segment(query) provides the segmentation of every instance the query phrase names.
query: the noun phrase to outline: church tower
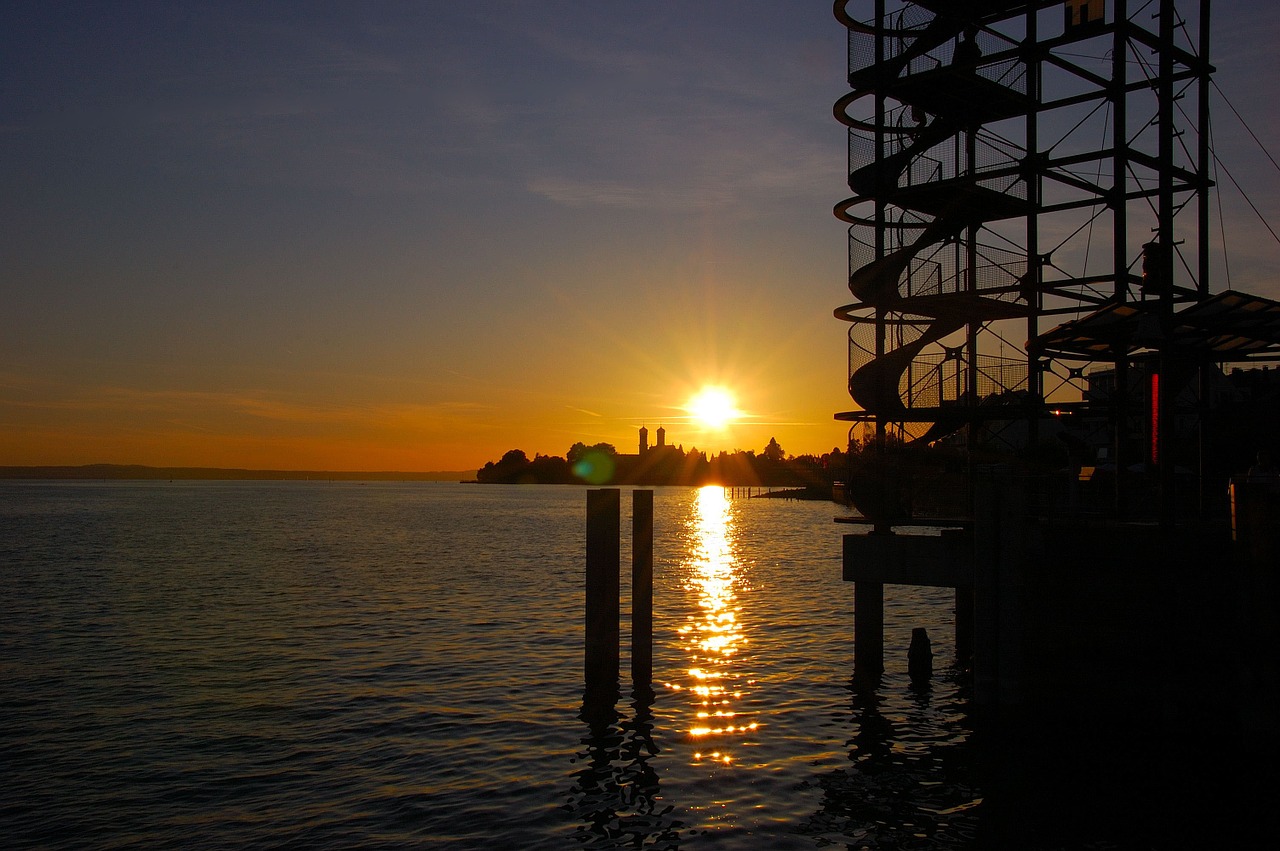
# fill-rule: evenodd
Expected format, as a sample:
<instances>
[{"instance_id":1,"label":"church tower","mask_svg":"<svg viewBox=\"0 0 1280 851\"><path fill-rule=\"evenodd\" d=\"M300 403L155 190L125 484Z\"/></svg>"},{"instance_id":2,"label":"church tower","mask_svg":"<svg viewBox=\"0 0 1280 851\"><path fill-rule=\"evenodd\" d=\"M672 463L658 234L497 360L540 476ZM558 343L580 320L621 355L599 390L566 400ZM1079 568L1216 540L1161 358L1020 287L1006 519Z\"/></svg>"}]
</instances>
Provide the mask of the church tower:
<instances>
[{"instance_id":1,"label":"church tower","mask_svg":"<svg viewBox=\"0 0 1280 851\"><path fill-rule=\"evenodd\" d=\"M646 454L648 450L648 430L643 424L639 430L639 454L642 455Z\"/></svg>"},{"instance_id":2,"label":"church tower","mask_svg":"<svg viewBox=\"0 0 1280 851\"><path fill-rule=\"evenodd\" d=\"M665 447L665 436L666 432L665 427L659 426L656 432L657 448L661 449L661 448Z\"/></svg>"}]
</instances>

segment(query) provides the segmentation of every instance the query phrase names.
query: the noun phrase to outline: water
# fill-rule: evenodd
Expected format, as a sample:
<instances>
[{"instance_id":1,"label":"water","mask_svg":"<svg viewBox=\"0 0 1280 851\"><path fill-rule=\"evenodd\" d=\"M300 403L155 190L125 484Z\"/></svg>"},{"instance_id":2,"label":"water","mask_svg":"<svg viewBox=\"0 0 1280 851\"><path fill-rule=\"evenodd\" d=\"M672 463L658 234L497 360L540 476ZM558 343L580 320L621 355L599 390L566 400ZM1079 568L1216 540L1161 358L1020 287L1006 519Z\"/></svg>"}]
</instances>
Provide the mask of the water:
<instances>
[{"instance_id":1,"label":"water","mask_svg":"<svg viewBox=\"0 0 1280 851\"><path fill-rule=\"evenodd\" d=\"M55 483L0 484L0 764L5 765L0 830L9 848L637 848L950 848L971 843L980 796L967 773L967 700L952 667L950 592L889 586L886 601L887 674L875 691L852 690L852 586L840 580L840 534L832 503L727 499L719 489L658 488L655 500L654 686L652 696L626 682L615 708L582 705L582 635L585 493L581 488L478 486L424 483L231 482ZM936 675L928 689L913 688L906 675L906 648L914 626L926 626L934 640ZM628 561L629 493L623 491L624 575Z\"/></svg>"}]
</instances>

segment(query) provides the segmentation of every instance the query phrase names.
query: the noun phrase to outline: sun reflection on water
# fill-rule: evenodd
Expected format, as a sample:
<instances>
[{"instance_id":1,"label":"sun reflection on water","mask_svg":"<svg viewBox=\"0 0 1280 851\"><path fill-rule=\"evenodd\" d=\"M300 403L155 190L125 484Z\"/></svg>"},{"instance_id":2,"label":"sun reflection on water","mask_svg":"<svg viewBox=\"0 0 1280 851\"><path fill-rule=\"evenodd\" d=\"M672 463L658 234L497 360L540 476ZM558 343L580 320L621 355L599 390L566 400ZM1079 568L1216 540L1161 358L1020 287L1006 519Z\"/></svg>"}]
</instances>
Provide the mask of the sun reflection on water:
<instances>
[{"instance_id":1,"label":"sun reflection on water","mask_svg":"<svg viewBox=\"0 0 1280 851\"><path fill-rule=\"evenodd\" d=\"M698 610L680 630L691 664L687 674L694 712L689 732L700 749L694 752L694 760L732 765L736 759L729 746L758 730L760 724L744 713L741 702L746 688L755 682L746 679L734 659L748 643L740 617L736 593L743 580L732 542L734 530L729 502L721 486L706 486L698 491L689 523L690 545L684 589L697 595Z\"/></svg>"}]
</instances>

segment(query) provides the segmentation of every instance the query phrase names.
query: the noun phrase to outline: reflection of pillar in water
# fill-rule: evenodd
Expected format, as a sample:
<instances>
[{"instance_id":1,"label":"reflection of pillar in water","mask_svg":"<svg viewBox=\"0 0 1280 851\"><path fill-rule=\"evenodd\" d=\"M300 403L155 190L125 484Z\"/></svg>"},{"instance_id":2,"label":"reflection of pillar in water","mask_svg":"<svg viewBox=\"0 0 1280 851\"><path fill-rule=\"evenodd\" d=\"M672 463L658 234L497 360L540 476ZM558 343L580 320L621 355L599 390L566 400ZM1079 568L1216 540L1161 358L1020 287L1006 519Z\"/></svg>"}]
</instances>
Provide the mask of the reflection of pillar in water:
<instances>
[{"instance_id":1,"label":"reflection of pillar in water","mask_svg":"<svg viewBox=\"0 0 1280 851\"><path fill-rule=\"evenodd\" d=\"M654 691L638 686L633 693L633 717L625 720L616 709L618 693L586 692L580 717L587 725L588 731L582 742L586 749L575 754L574 762L581 765L567 806L574 814L576 848L603 848L638 847L675 850L679 847L681 822L672 817L672 805L661 807L659 776L651 761L660 751L652 737Z\"/></svg>"},{"instance_id":2,"label":"reflection of pillar in water","mask_svg":"<svg viewBox=\"0 0 1280 851\"><path fill-rule=\"evenodd\" d=\"M822 770L811 782L823 791L822 803L801 831L829 839L853 837L850 848L987 848L996 846L975 843L984 797L969 784L966 757L960 736L948 735L932 744L918 735L925 716L936 716L937 709L930 706L928 687L916 690L915 711L904 714L899 707L891 708L882 689L861 684L856 677L850 682L852 737L846 766ZM951 733L958 733L964 722L957 722Z\"/></svg>"},{"instance_id":3,"label":"reflection of pillar in water","mask_svg":"<svg viewBox=\"0 0 1280 851\"><path fill-rule=\"evenodd\" d=\"M583 839L608 836L617 820L617 806L621 796L613 768L613 762L621 736L618 726L619 716L616 709L617 691L610 695L603 690L587 688L579 717L587 724L588 734L582 740L586 750L576 754L573 761L583 766L576 773L576 782L568 804L575 810L576 833Z\"/></svg>"},{"instance_id":4,"label":"reflection of pillar in water","mask_svg":"<svg viewBox=\"0 0 1280 851\"><path fill-rule=\"evenodd\" d=\"M851 705L856 730L850 743L855 747L848 757L855 763L870 761L874 763L885 762L891 760L893 749L892 744L896 734L892 722L882 714L880 708L883 699L873 688L855 688Z\"/></svg>"}]
</instances>

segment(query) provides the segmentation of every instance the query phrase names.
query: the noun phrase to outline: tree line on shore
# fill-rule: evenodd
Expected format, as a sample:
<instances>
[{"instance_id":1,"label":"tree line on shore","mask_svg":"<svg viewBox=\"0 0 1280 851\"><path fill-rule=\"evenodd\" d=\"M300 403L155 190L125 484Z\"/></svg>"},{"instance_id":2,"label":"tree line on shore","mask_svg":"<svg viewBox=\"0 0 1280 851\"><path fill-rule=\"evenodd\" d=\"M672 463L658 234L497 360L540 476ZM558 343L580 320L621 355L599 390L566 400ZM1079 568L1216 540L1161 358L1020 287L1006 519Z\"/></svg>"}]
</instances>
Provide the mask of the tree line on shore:
<instances>
[{"instance_id":1,"label":"tree line on shore","mask_svg":"<svg viewBox=\"0 0 1280 851\"><path fill-rule=\"evenodd\" d=\"M477 471L477 481L485 483L625 485L677 485L698 486L708 484L739 487L752 486L792 488L811 491L829 498L833 482L843 479L846 468L846 455L838 447L821 455L788 456L774 438L761 452L739 450L711 455L694 447L685 452L682 446L658 446L637 455L621 455L612 444L602 443L588 446L581 442L574 443L563 457L537 454L532 459L521 449L508 450L499 460L488 462Z\"/></svg>"}]
</instances>

